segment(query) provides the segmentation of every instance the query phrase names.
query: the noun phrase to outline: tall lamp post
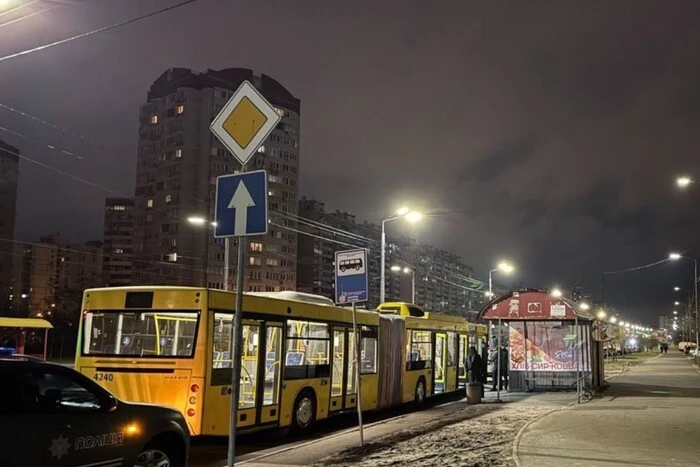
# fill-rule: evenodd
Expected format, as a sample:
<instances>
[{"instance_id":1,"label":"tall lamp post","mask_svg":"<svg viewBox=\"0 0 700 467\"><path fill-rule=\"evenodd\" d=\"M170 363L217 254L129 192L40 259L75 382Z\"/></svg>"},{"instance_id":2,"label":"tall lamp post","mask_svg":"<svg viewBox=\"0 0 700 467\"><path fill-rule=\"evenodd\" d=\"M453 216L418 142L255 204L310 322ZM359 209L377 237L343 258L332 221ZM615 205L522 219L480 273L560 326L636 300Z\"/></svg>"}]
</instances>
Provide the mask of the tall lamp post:
<instances>
[{"instance_id":1,"label":"tall lamp post","mask_svg":"<svg viewBox=\"0 0 700 467\"><path fill-rule=\"evenodd\" d=\"M694 264L694 278L693 282L694 290L694 301L695 323L695 330L696 352L697 356L697 349L700 349L700 334L698 308L698 262L696 258L683 255L679 253L671 253L668 258L672 260L688 259L692 260Z\"/></svg>"},{"instance_id":2,"label":"tall lamp post","mask_svg":"<svg viewBox=\"0 0 700 467\"><path fill-rule=\"evenodd\" d=\"M495 272L501 271L507 274L509 274L514 271L514 267L510 263L506 262L500 262L496 268L489 271L489 298L493 297L492 274Z\"/></svg>"},{"instance_id":3,"label":"tall lamp post","mask_svg":"<svg viewBox=\"0 0 700 467\"><path fill-rule=\"evenodd\" d=\"M229 239L228 236L225 240L225 253L224 276L224 290L229 290L228 282L229 270ZM187 221L194 226L204 226L208 223L204 217L196 216L187 217ZM209 261L208 254L208 248L209 240L207 239L204 263L205 275L205 286L208 286L208 272L209 268L208 261ZM211 222L211 226L216 226L216 222Z\"/></svg>"},{"instance_id":4,"label":"tall lamp post","mask_svg":"<svg viewBox=\"0 0 700 467\"><path fill-rule=\"evenodd\" d=\"M391 271L397 272L401 271L405 274L411 274L411 304L415 304L415 270L408 267L402 267L395 265L391 267Z\"/></svg>"},{"instance_id":5,"label":"tall lamp post","mask_svg":"<svg viewBox=\"0 0 700 467\"><path fill-rule=\"evenodd\" d=\"M387 222L402 218L406 219L408 222L413 223L420 221L423 217L421 213L413 211L406 207L403 207L395 212L392 216L382 221L381 238L380 290L380 304L385 302L386 271L385 273L386 264L386 231L385 227Z\"/></svg>"}]
</instances>

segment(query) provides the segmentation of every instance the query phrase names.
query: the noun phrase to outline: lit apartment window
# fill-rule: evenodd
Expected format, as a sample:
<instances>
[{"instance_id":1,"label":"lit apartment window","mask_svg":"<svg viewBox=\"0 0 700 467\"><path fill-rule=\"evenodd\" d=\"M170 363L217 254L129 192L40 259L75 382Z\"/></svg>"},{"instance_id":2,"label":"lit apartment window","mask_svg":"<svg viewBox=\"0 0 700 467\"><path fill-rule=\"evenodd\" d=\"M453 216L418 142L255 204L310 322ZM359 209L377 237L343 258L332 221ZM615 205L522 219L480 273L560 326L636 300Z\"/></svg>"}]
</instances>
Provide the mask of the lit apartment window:
<instances>
[{"instance_id":1,"label":"lit apartment window","mask_svg":"<svg viewBox=\"0 0 700 467\"><path fill-rule=\"evenodd\" d=\"M125 210L125 206L118 205L120 206L115 206L114 205L113 210L118 211L123 211Z\"/></svg>"},{"instance_id":2,"label":"lit apartment window","mask_svg":"<svg viewBox=\"0 0 700 467\"><path fill-rule=\"evenodd\" d=\"M257 152L263 154L265 153L265 147L266 146L262 145L258 148Z\"/></svg>"},{"instance_id":3,"label":"lit apartment window","mask_svg":"<svg viewBox=\"0 0 700 467\"><path fill-rule=\"evenodd\" d=\"M182 149L176 149L175 152L175 158L182 158Z\"/></svg>"},{"instance_id":4,"label":"lit apartment window","mask_svg":"<svg viewBox=\"0 0 700 467\"><path fill-rule=\"evenodd\" d=\"M269 266L277 266L279 265L279 261L275 258L266 258L266 265Z\"/></svg>"},{"instance_id":5,"label":"lit apartment window","mask_svg":"<svg viewBox=\"0 0 700 467\"><path fill-rule=\"evenodd\" d=\"M258 242L251 242L250 245L250 250L253 251L258 252L262 252L263 250L263 244Z\"/></svg>"},{"instance_id":6,"label":"lit apartment window","mask_svg":"<svg viewBox=\"0 0 700 467\"><path fill-rule=\"evenodd\" d=\"M184 112L184 105L178 105L176 111L178 115L183 114Z\"/></svg>"},{"instance_id":7,"label":"lit apartment window","mask_svg":"<svg viewBox=\"0 0 700 467\"><path fill-rule=\"evenodd\" d=\"M150 119L152 125L153 124L157 124L158 122L158 116L157 114L153 114Z\"/></svg>"},{"instance_id":8,"label":"lit apartment window","mask_svg":"<svg viewBox=\"0 0 700 467\"><path fill-rule=\"evenodd\" d=\"M147 202L147 206L148 208L152 208L153 206L153 199L148 199Z\"/></svg>"},{"instance_id":9,"label":"lit apartment window","mask_svg":"<svg viewBox=\"0 0 700 467\"><path fill-rule=\"evenodd\" d=\"M176 238L172 238L171 241L171 245L172 247L176 247L177 245L177 240Z\"/></svg>"},{"instance_id":10,"label":"lit apartment window","mask_svg":"<svg viewBox=\"0 0 700 467\"><path fill-rule=\"evenodd\" d=\"M169 194L165 196L165 203L168 204L172 202L172 195Z\"/></svg>"},{"instance_id":11,"label":"lit apartment window","mask_svg":"<svg viewBox=\"0 0 700 467\"><path fill-rule=\"evenodd\" d=\"M168 261L172 262L176 262L177 260L177 253L173 253L168 255Z\"/></svg>"},{"instance_id":12,"label":"lit apartment window","mask_svg":"<svg viewBox=\"0 0 700 467\"><path fill-rule=\"evenodd\" d=\"M255 257L251 256L249 259L249 262L251 266L259 266L263 263L262 262L260 257Z\"/></svg>"}]
</instances>

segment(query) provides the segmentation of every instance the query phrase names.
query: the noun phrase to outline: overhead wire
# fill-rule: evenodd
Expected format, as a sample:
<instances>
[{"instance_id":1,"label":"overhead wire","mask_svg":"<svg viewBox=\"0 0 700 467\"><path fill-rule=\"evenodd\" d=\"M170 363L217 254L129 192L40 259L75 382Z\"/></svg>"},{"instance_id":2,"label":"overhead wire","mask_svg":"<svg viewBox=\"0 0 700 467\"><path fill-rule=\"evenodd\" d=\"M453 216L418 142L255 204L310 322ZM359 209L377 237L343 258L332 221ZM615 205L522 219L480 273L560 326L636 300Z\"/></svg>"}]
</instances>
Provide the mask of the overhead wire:
<instances>
[{"instance_id":1,"label":"overhead wire","mask_svg":"<svg viewBox=\"0 0 700 467\"><path fill-rule=\"evenodd\" d=\"M145 14L87 32L32 48L0 57L1 62L51 48L97 34L111 30L149 18L199 1L200 0L185 0L176 4Z\"/></svg>"},{"instance_id":2,"label":"overhead wire","mask_svg":"<svg viewBox=\"0 0 700 467\"><path fill-rule=\"evenodd\" d=\"M41 0L31 0L30 2L24 3L5 11L0 13L0 17L2 17L11 13L30 6L33 4L37 3Z\"/></svg>"},{"instance_id":3,"label":"overhead wire","mask_svg":"<svg viewBox=\"0 0 700 467\"><path fill-rule=\"evenodd\" d=\"M0 28L2 28L28 19L35 16L42 14L59 7L61 5L53 5L38 11L36 11L2 23L0 23Z\"/></svg>"}]
</instances>

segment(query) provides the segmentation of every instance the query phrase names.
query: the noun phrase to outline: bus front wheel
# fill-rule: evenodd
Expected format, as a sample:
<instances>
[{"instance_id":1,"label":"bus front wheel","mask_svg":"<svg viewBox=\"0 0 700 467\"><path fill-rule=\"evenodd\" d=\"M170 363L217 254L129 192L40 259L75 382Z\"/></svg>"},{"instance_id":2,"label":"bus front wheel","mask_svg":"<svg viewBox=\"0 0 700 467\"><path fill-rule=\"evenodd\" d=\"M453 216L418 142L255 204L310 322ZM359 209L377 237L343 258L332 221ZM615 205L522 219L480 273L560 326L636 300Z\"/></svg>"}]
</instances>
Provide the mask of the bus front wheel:
<instances>
[{"instance_id":1,"label":"bus front wheel","mask_svg":"<svg viewBox=\"0 0 700 467\"><path fill-rule=\"evenodd\" d=\"M297 397L294 406L293 418L294 422L294 428L298 431L307 430L315 423L316 401L313 392L309 390L303 390Z\"/></svg>"}]
</instances>

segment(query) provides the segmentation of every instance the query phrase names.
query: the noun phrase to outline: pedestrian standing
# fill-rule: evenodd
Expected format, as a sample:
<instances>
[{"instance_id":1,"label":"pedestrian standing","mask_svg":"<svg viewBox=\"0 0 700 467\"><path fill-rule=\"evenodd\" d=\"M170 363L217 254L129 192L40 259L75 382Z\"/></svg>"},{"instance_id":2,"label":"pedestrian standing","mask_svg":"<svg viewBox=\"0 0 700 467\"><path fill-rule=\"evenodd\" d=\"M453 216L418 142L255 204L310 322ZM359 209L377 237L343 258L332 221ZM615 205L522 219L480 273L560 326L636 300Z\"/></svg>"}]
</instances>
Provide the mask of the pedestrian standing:
<instances>
[{"instance_id":1,"label":"pedestrian standing","mask_svg":"<svg viewBox=\"0 0 700 467\"><path fill-rule=\"evenodd\" d=\"M497 390L498 376L498 347L489 353L489 363L492 369L491 373L492 381L492 390L495 391Z\"/></svg>"},{"instance_id":2,"label":"pedestrian standing","mask_svg":"<svg viewBox=\"0 0 700 467\"><path fill-rule=\"evenodd\" d=\"M508 381L509 353L507 348L502 347L500 351L501 352L500 363L500 377L499 386L501 390L508 390Z\"/></svg>"},{"instance_id":3,"label":"pedestrian standing","mask_svg":"<svg viewBox=\"0 0 700 467\"><path fill-rule=\"evenodd\" d=\"M467 372L467 379L468 383L481 383L482 365L482 360L480 356L477 352L475 347L473 346L469 348L466 364Z\"/></svg>"}]
</instances>

